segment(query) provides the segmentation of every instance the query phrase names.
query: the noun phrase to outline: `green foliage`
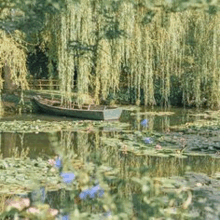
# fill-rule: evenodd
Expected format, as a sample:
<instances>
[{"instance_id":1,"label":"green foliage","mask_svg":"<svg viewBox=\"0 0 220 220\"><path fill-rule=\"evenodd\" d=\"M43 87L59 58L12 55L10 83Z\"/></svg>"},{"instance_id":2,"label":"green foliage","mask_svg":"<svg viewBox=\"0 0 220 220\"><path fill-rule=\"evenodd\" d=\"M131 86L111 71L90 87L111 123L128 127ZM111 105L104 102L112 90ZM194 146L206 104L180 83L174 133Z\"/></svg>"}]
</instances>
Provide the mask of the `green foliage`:
<instances>
[{"instance_id":1,"label":"green foliage","mask_svg":"<svg viewBox=\"0 0 220 220\"><path fill-rule=\"evenodd\" d=\"M45 17L46 13L53 14L59 12L64 6L64 1L50 0L34 0L36 1L28 0L9 0L5 1L1 1L0 4L0 29L7 31L5 32L10 32L16 30L20 30L28 34L35 32L35 33L42 29L45 21ZM7 11L6 15L2 17L1 15L5 12L3 11Z\"/></svg>"}]
</instances>

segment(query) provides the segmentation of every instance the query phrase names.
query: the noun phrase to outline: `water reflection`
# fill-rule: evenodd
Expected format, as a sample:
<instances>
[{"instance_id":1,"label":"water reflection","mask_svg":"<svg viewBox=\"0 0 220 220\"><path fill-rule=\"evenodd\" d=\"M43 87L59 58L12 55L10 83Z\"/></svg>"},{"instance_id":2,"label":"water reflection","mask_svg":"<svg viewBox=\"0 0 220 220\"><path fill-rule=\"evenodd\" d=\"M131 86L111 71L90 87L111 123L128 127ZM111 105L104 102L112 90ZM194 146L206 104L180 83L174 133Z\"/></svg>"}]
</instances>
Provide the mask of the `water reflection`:
<instances>
[{"instance_id":1,"label":"water reflection","mask_svg":"<svg viewBox=\"0 0 220 220\"><path fill-rule=\"evenodd\" d=\"M197 112L197 110L192 110L180 108L171 108L166 110L166 112L170 113L174 113L169 115L163 114L158 114L164 112L164 109L160 107L155 107L152 109L148 109L143 107L133 111L124 111L120 119L120 121L125 122L129 122L131 125L130 129L137 130L141 130L141 121L144 119L148 119L148 125L150 130L154 130L163 132L167 132L168 131L170 126L185 124L187 122L192 122L196 119L200 119L199 118L193 117L189 114Z\"/></svg>"},{"instance_id":2,"label":"water reflection","mask_svg":"<svg viewBox=\"0 0 220 220\"><path fill-rule=\"evenodd\" d=\"M92 162L98 164L105 164L111 167L120 168L120 172L125 174L132 173L132 169L147 167L151 176L157 176L164 177L177 175L180 176L184 174L187 169L196 172L202 172L211 175L217 172L220 172L220 159L202 155L192 156L187 156L187 158L178 158L172 157L166 158L154 156L136 156L131 153L125 154L119 152L117 147L113 145L111 146L104 146L101 140L101 137L114 137L115 135L111 133L101 132L102 131L94 133L78 132L65 132L50 134L51 133L27 134L19 134L5 133L1 134L1 151L3 158L12 157L22 152L30 148L28 156L33 159L39 157L48 158L57 154L68 155L69 158L73 158L75 154L83 163Z\"/></svg>"},{"instance_id":3,"label":"water reflection","mask_svg":"<svg viewBox=\"0 0 220 220\"><path fill-rule=\"evenodd\" d=\"M125 154L120 152L117 146L113 143L107 146L103 144L101 138L106 137L116 137L112 134L99 132L95 133L77 132L72 133L70 132L63 132L61 138L61 143L66 143L59 146L63 146L61 150L66 155L74 154L81 159L83 163L92 162L99 165L104 164L107 166L118 168L119 166L121 174L124 172L133 172L129 168L140 168L147 167L149 172L150 176L164 177L173 176L180 176L184 174L187 169L187 171L202 172L211 175L215 173L220 171L220 160L217 158L213 158L209 155L203 156L205 155L188 156L185 158L168 157L148 156L137 156L131 153ZM117 141L117 138L114 139Z\"/></svg>"},{"instance_id":4,"label":"water reflection","mask_svg":"<svg viewBox=\"0 0 220 220\"><path fill-rule=\"evenodd\" d=\"M143 160L139 157L128 154L121 155L117 147L112 142L112 146L105 146L101 139L110 137L115 139L116 143L120 135L120 130L122 129L105 127L95 132L86 131L72 132L65 131L50 133L25 133L21 134L8 132L0 134L1 152L4 157L12 157L16 152L18 153L30 149L28 155L30 158L43 157L50 157L56 154L65 154L72 158L74 154L85 163L90 161L101 164L104 163L112 167L117 167L123 164L123 167L133 167L132 163L137 164L136 167L141 167L145 165L139 162ZM141 130L145 129L165 132L169 132L169 127L175 125L181 124L195 120L195 117L191 117L189 114L192 110L173 108L169 109L169 112L173 112L176 114L162 116L158 116L153 113L162 111L161 108L148 109L140 108L139 110L133 111L123 111L120 121L123 122L129 122L131 126L126 129L129 130ZM212 159L207 157L191 156L186 159L166 158L151 157L146 156L144 162L148 161L147 166L153 168L152 175L161 176L182 175L188 164L191 168L191 169L196 171L195 167L197 167L200 172L210 173L217 171L217 167L212 165L218 159ZM21 116L9 116L4 120L35 120L37 119L50 121L57 120L65 120L69 121L78 119L40 115L23 115ZM144 119L147 119L147 127L140 126ZM153 114L149 114L150 111Z\"/></svg>"},{"instance_id":5,"label":"water reflection","mask_svg":"<svg viewBox=\"0 0 220 220\"><path fill-rule=\"evenodd\" d=\"M51 156L49 155L54 155L54 142L55 140L55 145L58 141L58 137L57 137L53 140L49 139L50 134L41 132L37 134L35 133L14 133L6 132L0 134L1 151L3 158L10 157L15 157L20 156L22 152L27 152L28 154L27 156L31 158L31 159L35 159L40 156L40 157Z\"/></svg>"},{"instance_id":6,"label":"water reflection","mask_svg":"<svg viewBox=\"0 0 220 220\"><path fill-rule=\"evenodd\" d=\"M138 156L126 151L119 151L119 147L116 144L119 140L121 132L118 128L113 128L109 129L104 127L96 131L78 131L76 132L68 131L41 133L1 133L1 151L4 157L10 157L23 150L30 148L28 156L31 158L42 157L51 157L55 155L62 155L64 158L64 166L66 170L73 167L69 162L71 158L73 161L80 160L80 164L87 164L91 162L99 166L103 165L114 168L119 169L119 179L110 181L112 193L114 189L121 198L129 197L129 195L141 192L131 181L132 177L141 177L146 174L152 177L163 177L180 176L184 175L186 171L190 171L212 175L217 172L220 172L220 160L207 155L189 156L187 158L165 157L152 156L144 155ZM127 113L121 119L122 122L129 122L131 126L126 129L140 131L144 129L168 132L169 127L175 125L195 120L185 112L178 109L176 114L168 116L158 116L142 114L142 111L137 112L132 116ZM30 196L33 202L40 199L42 203L50 204L48 205L59 210L65 209L60 215L60 219L68 219L70 206L77 203L76 198L79 192L69 191L62 189L55 191L49 191L45 193L45 188L39 188L39 192L32 192ZM147 126L141 126L141 120L148 118ZM110 143L106 145L102 138L111 138ZM87 207L79 206L82 211ZM55 116L47 120L55 120Z\"/></svg>"}]
</instances>

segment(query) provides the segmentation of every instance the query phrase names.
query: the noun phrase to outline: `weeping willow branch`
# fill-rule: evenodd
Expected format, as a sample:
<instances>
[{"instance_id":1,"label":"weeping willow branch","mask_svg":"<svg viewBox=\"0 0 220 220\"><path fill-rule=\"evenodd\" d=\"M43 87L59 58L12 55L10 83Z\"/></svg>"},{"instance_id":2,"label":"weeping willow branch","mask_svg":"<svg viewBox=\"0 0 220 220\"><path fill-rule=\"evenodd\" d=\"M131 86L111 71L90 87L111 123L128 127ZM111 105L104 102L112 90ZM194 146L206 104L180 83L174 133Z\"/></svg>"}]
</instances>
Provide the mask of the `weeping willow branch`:
<instances>
[{"instance_id":1,"label":"weeping willow branch","mask_svg":"<svg viewBox=\"0 0 220 220\"><path fill-rule=\"evenodd\" d=\"M59 79L61 84L60 88L63 101L70 102L72 89L77 89L79 94L92 93L99 104L100 98L106 99L110 92L120 90L120 78L126 68L126 78L129 91L137 105L143 101L146 106L158 104L168 106L171 102L171 94L180 94L183 105L194 105L198 107L202 106L205 100L207 105L213 108L220 105L219 45L220 34L219 30L220 18L218 13L211 15L201 11L191 10L173 13L169 13L160 7L148 7L144 4L135 4L129 1L118 1L113 4L106 4L101 0L83 0L74 2L66 1L66 11L59 15L55 15L48 17L48 29L57 34L48 33L49 56L52 60L56 60L58 64ZM59 20L59 25L53 25L55 20ZM74 77L77 73L77 81L74 85ZM177 80L179 86L174 86Z\"/></svg>"},{"instance_id":2,"label":"weeping willow branch","mask_svg":"<svg viewBox=\"0 0 220 220\"><path fill-rule=\"evenodd\" d=\"M9 74L11 75L7 77L10 77L14 84L24 90L28 88L28 84L26 78L27 73L26 62L26 54L24 50L19 43L15 42L11 36L7 35L4 31L0 31L0 90L4 89L3 88L3 81L4 83L3 75L3 71L4 69L4 74ZM7 67L8 71L6 73L6 69Z\"/></svg>"}]
</instances>

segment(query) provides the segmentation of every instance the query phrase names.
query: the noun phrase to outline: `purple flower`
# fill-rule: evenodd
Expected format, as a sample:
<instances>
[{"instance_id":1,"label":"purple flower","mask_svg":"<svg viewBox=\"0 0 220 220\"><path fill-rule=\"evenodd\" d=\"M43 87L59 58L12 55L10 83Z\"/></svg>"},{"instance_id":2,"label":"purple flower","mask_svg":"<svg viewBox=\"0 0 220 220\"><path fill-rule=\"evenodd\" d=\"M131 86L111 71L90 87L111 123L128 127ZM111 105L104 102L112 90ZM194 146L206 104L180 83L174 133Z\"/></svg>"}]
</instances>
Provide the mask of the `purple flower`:
<instances>
[{"instance_id":1,"label":"purple flower","mask_svg":"<svg viewBox=\"0 0 220 220\"><path fill-rule=\"evenodd\" d=\"M62 162L60 157L57 157L56 161L55 162L55 167L60 168L62 168Z\"/></svg>"},{"instance_id":2,"label":"purple flower","mask_svg":"<svg viewBox=\"0 0 220 220\"><path fill-rule=\"evenodd\" d=\"M142 120L140 124L144 127L147 127L148 125L148 119L143 119L145 120Z\"/></svg>"},{"instance_id":3,"label":"purple flower","mask_svg":"<svg viewBox=\"0 0 220 220\"><path fill-rule=\"evenodd\" d=\"M94 187L90 189L90 198L95 198L96 194L97 194L98 197L102 197L104 193L104 190L99 187L101 186L98 185L96 186L94 186Z\"/></svg>"},{"instance_id":4,"label":"purple flower","mask_svg":"<svg viewBox=\"0 0 220 220\"><path fill-rule=\"evenodd\" d=\"M69 215L63 215L62 218L62 220L69 220L69 218L70 220Z\"/></svg>"},{"instance_id":5,"label":"purple flower","mask_svg":"<svg viewBox=\"0 0 220 220\"><path fill-rule=\"evenodd\" d=\"M152 140L148 137L146 137L143 139L146 144L148 144L152 143Z\"/></svg>"},{"instance_id":6,"label":"purple flower","mask_svg":"<svg viewBox=\"0 0 220 220\"><path fill-rule=\"evenodd\" d=\"M90 192L90 190L88 189L83 191L79 194L79 198L83 200L86 199Z\"/></svg>"},{"instance_id":7,"label":"purple flower","mask_svg":"<svg viewBox=\"0 0 220 220\"><path fill-rule=\"evenodd\" d=\"M62 173L59 175L63 178L63 182L67 183L67 184L71 183L75 178L75 175L73 173L67 172L69 173Z\"/></svg>"},{"instance_id":8,"label":"purple flower","mask_svg":"<svg viewBox=\"0 0 220 220\"><path fill-rule=\"evenodd\" d=\"M92 199L96 197L96 196L101 197L104 195L104 190L98 185L95 186L89 189L87 189L83 191L79 194L80 199L82 199L82 200L87 198L88 197Z\"/></svg>"}]
</instances>

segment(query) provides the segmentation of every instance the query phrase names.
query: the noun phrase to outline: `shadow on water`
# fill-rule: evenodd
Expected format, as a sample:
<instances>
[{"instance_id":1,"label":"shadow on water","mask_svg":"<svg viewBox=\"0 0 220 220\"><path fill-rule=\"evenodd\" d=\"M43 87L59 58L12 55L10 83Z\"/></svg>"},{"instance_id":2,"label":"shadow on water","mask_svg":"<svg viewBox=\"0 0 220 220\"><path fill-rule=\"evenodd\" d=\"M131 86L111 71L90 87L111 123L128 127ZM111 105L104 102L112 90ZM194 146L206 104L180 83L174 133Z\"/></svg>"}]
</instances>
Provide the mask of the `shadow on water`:
<instances>
[{"instance_id":1,"label":"shadow on water","mask_svg":"<svg viewBox=\"0 0 220 220\"><path fill-rule=\"evenodd\" d=\"M30 159L35 159L40 156L40 157L44 157L47 156L47 157L55 155L54 153L53 142L50 141L48 137L48 133L45 133L41 132L37 134L35 133L12 133L7 132L0 134L1 142L1 151L3 158L12 157L16 154L20 155L22 151L28 153L28 157L32 158Z\"/></svg>"}]
</instances>

